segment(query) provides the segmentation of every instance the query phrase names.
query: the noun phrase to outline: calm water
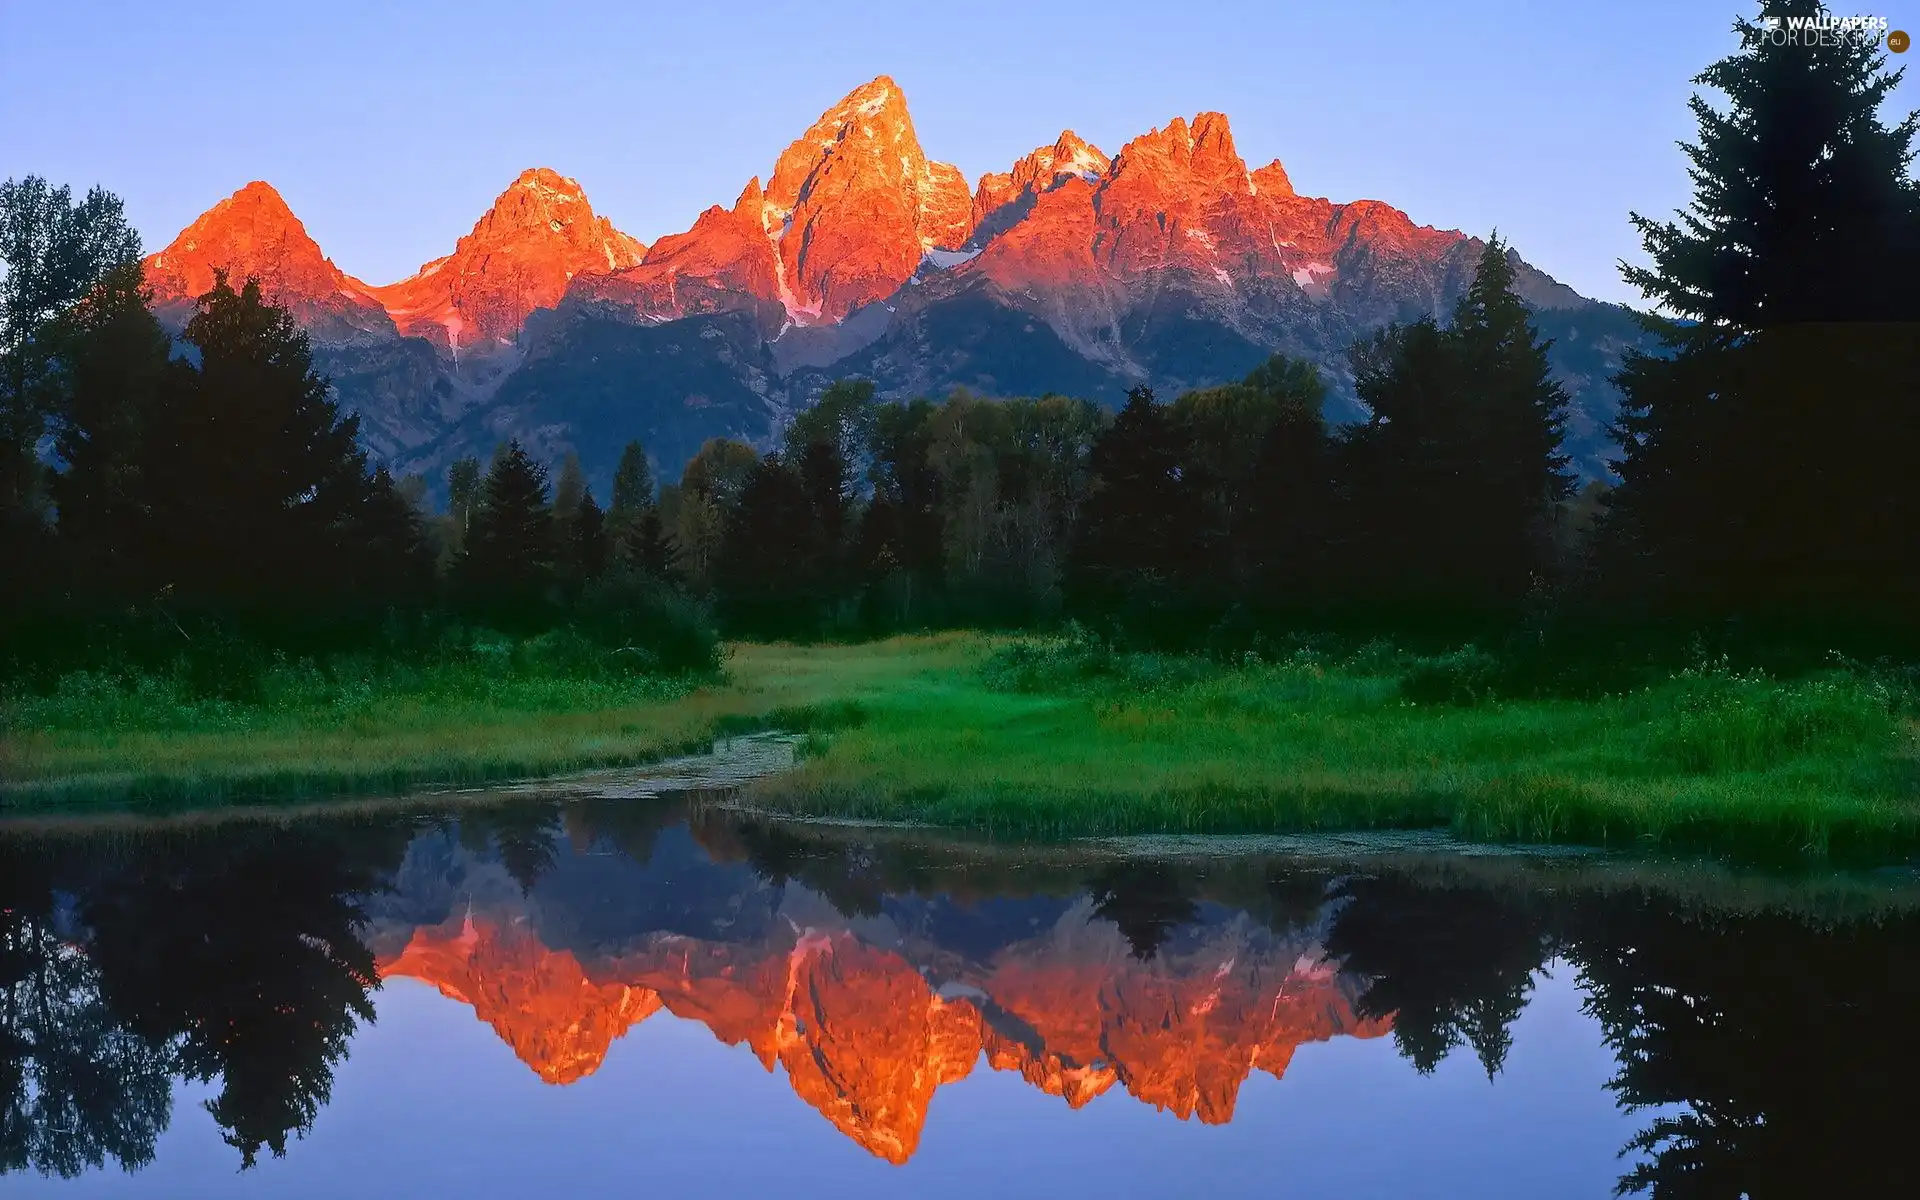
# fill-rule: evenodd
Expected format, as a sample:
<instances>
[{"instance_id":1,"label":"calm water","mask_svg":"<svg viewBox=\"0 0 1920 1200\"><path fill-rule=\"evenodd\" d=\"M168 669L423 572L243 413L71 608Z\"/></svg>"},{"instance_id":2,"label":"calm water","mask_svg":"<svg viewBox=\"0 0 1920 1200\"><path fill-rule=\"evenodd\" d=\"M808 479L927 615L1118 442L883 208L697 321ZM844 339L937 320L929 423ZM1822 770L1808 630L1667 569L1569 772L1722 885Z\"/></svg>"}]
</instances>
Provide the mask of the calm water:
<instances>
[{"instance_id":1,"label":"calm water","mask_svg":"<svg viewBox=\"0 0 1920 1200\"><path fill-rule=\"evenodd\" d=\"M0 826L0 1193L13 1195L534 1196L589 1189L656 1195L957 1196L1608 1196L1619 1186L1657 1196L1912 1195L1920 926L1911 878L1795 881L1523 857L1142 854L917 844L899 835L754 823L687 794L644 798L520 797L456 807L389 805L255 819Z\"/></svg>"}]
</instances>

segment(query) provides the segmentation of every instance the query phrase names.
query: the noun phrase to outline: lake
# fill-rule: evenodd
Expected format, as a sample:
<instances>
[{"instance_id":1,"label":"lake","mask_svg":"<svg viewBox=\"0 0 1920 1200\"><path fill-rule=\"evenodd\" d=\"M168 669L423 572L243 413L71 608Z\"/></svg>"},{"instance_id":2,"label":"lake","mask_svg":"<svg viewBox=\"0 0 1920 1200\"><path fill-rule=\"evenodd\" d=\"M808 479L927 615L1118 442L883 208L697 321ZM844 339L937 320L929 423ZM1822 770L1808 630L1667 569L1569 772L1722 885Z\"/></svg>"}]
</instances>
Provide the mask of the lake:
<instances>
[{"instance_id":1,"label":"lake","mask_svg":"<svg viewBox=\"0 0 1920 1200\"><path fill-rule=\"evenodd\" d=\"M1618 1189L1661 1197L1911 1194L1915 1176L1904 1093L1920 1075L1920 887L1911 871L1802 875L1576 854L1460 853L1423 838L995 845L882 829L780 823L730 808L726 791L592 788L166 817L0 822L0 1191L10 1197L649 1194L853 1196L1610 1196Z\"/></svg>"}]
</instances>

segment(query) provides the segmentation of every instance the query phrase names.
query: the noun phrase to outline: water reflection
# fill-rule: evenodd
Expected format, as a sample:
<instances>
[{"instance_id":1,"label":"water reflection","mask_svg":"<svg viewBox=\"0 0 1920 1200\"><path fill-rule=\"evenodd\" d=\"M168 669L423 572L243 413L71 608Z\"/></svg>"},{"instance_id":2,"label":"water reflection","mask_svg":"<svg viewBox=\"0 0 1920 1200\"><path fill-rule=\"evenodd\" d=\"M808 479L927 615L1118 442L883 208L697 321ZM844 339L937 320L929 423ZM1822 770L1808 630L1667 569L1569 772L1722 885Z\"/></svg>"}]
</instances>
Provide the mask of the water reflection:
<instances>
[{"instance_id":1,"label":"water reflection","mask_svg":"<svg viewBox=\"0 0 1920 1200\"><path fill-rule=\"evenodd\" d=\"M1789 887L1768 892L1515 862L1146 859L926 845L740 820L687 801L524 800L452 811L371 810L276 821L0 832L0 1170L71 1178L99 1168L145 1168L172 1119L176 1080L208 1083L207 1112L244 1167L312 1130L383 979L415 979L470 1010L543 1082L565 1088L596 1073L621 1037L662 1012L745 1049L844 1136L889 1163L915 1156L937 1091L980 1071L1002 1072L1076 1110L1108 1092L1200 1124L1227 1124L1251 1075L1283 1077L1302 1045L1387 1036L1417 1074L1469 1053L1497 1087L1521 1016L1550 961L1574 968L1595 1030L1616 1055L1616 1101L1642 1113L1639 1136L1623 1150L1620 1189L1663 1197L1826 1194L1889 1186L1907 1170L1889 1092L1918 1064L1906 1023L1920 998L1911 897L1896 888L1850 892L1851 907Z\"/></svg>"}]
</instances>

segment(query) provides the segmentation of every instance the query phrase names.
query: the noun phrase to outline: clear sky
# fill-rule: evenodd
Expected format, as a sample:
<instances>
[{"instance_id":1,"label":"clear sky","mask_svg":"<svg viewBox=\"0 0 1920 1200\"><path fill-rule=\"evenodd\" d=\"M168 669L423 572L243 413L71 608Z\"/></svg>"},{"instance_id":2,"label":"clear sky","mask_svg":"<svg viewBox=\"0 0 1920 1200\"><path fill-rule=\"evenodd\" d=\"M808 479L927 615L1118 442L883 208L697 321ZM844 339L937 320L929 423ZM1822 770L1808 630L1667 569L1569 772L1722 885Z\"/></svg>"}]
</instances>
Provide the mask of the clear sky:
<instances>
[{"instance_id":1,"label":"clear sky","mask_svg":"<svg viewBox=\"0 0 1920 1200\"><path fill-rule=\"evenodd\" d=\"M596 209L644 241L685 229L704 206L731 203L748 176L767 173L781 148L846 91L882 72L901 83L926 151L977 178L1072 128L1107 151L1172 117L1215 108L1230 115L1240 150L1253 166L1280 157L1302 194L1388 200L1424 224L1507 235L1527 259L1589 295L1631 301L1614 262L1638 254L1627 211L1666 214L1688 196L1678 140L1690 136L1689 78L1735 46L1730 24L1751 0L1194 0L929 4L923 0L462 2L0 0L0 178L30 174L119 192L151 251L214 202L255 177L272 182L339 266L372 284L391 282L446 251L522 168L543 164L580 179ZM1905 83L1895 98L1901 110L1920 106L1920 84ZM1913 10L1908 24L1920 31L1920 0L1885 0Z\"/></svg>"}]
</instances>

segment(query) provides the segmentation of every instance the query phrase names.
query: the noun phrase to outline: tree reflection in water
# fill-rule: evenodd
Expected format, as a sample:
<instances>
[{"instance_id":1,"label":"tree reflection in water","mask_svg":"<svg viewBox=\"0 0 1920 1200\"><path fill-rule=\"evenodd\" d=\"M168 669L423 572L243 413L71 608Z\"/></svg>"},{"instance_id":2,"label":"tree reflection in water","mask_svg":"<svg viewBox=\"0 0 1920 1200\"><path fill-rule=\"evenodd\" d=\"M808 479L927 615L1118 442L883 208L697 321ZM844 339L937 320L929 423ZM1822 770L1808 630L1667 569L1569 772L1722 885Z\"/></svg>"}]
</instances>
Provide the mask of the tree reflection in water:
<instances>
[{"instance_id":1,"label":"tree reflection in water","mask_svg":"<svg viewBox=\"0 0 1920 1200\"><path fill-rule=\"evenodd\" d=\"M799 939L785 907L799 888L849 923L821 964L821 985L858 991L860 963L890 961L906 984L932 989L943 972L981 1013L977 1037L1046 1087L1135 1087L1125 1064L1051 1045L1037 1003L1138 1003L1046 980L1100 978L1048 955L1098 952L1098 939L1049 932L1071 912L1074 929L1117 928L1138 969L1185 996L1183 971L1229 971L1198 951L1213 930L1271 930L1278 946L1318 948L1360 1022L1390 1022L1399 1053L1422 1074L1464 1049L1497 1081L1543 965L1569 963L1618 1066L1611 1086L1622 1108L1646 1111L1644 1131L1625 1148L1620 1191L1664 1198L1872 1193L1906 1171L1901 1108L1887 1099L1920 1063L1907 1023L1920 1007L1920 925L1909 902L1869 903L1870 917L1817 920L1810 906L1715 899L1715 895L1507 869L1239 860L1230 865L956 851L726 817L681 804L529 801L430 814L146 827L130 834L0 834L0 1170L70 1177L112 1165L132 1172L152 1162L180 1078L214 1085L206 1110L245 1166L311 1130L358 1028L373 1019L375 911L389 940L461 923L457 853L505 880L495 899L530 915L514 935L576 957L577 973L632 971L643 989L663 937L742 966L726 987L751 988L758 939ZM1138 1014L1108 1014L1130 1038L1176 1040L1202 1034ZM856 944L875 919L905 941L864 950ZM858 1021L837 1026L837 1053L862 1055ZM989 995L1005 962L1023 994ZM764 1004L744 993L716 1012L759 1013ZM1173 1064L1184 1048L1135 1046ZM905 1020L885 1007L860 1020Z\"/></svg>"},{"instance_id":2,"label":"tree reflection in water","mask_svg":"<svg viewBox=\"0 0 1920 1200\"><path fill-rule=\"evenodd\" d=\"M130 1170L146 1164L171 1115L171 1076L220 1084L206 1108L248 1167L263 1148L284 1155L289 1138L303 1136L329 1098L333 1072L359 1022L372 1020L373 956L358 935L360 897L379 886L397 863L411 830L392 824L305 822L290 828L259 825L109 840L60 838L6 842L5 965L0 980L5 1128L0 1140L0 1164L71 1176L110 1159Z\"/></svg>"}]
</instances>

